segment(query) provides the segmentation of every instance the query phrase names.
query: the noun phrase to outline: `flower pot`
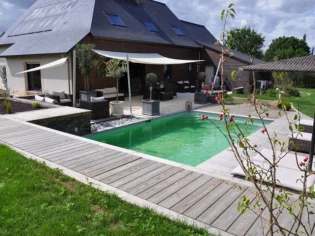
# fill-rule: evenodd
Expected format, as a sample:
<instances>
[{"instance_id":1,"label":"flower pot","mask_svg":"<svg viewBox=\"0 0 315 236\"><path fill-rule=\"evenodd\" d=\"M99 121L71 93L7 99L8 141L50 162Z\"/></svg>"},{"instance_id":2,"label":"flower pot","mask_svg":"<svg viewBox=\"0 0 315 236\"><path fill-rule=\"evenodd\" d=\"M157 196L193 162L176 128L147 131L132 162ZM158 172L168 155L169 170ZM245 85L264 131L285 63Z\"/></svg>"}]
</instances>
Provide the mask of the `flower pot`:
<instances>
[{"instance_id":1,"label":"flower pot","mask_svg":"<svg viewBox=\"0 0 315 236\"><path fill-rule=\"evenodd\" d=\"M142 100L143 104L142 109L142 114L145 115L151 115L149 116L159 115L160 113L160 101L158 100L153 100L145 99L147 100Z\"/></svg>"},{"instance_id":2,"label":"flower pot","mask_svg":"<svg viewBox=\"0 0 315 236\"><path fill-rule=\"evenodd\" d=\"M199 104L206 104L207 102L207 95L202 92L195 92L194 97L194 103Z\"/></svg>"},{"instance_id":3,"label":"flower pot","mask_svg":"<svg viewBox=\"0 0 315 236\"><path fill-rule=\"evenodd\" d=\"M113 101L110 102L111 115L114 116L120 116L124 115L124 105L123 103L125 102L121 101L117 101L119 102Z\"/></svg>"},{"instance_id":4,"label":"flower pot","mask_svg":"<svg viewBox=\"0 0 315 236\"><path fill-rule=\"evenodd\" d=\"M216 104L217 102L215 98L216 98L216 95L211 95L207 97L207 102L210 103Z\"/></svg>"}]
</instances>

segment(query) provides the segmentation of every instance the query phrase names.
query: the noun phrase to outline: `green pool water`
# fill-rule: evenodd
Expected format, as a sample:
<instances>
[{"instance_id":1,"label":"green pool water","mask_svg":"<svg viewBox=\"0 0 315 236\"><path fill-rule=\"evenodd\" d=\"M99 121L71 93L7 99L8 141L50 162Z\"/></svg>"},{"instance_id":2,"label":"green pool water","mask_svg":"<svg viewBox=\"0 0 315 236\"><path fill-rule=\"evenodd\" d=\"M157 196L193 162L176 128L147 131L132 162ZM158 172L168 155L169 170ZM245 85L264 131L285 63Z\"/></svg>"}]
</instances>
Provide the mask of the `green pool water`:
<instances>
[{"instance_id":1,"label":"green pool water","mask_svg":"<svg viewBox=\"0 0 315 236\"><path fill-rule=\"evenodd\" d=\"M196 166L201 163L229 147L228 142L215 126L208 121L201 121L201 115L206 113L192 112L187 112L152 120L147 122L115 129L87 136L87 138L101 142L151 155L191 166ZM218 114L208 114L209 118L224 130L224 121L219 121ZM262 127L258 120L253 125L249 125L247 135L249 135ZM240 124L244 124L245 118L236 117L235 119Z\"/></svg>"}]
</instances>

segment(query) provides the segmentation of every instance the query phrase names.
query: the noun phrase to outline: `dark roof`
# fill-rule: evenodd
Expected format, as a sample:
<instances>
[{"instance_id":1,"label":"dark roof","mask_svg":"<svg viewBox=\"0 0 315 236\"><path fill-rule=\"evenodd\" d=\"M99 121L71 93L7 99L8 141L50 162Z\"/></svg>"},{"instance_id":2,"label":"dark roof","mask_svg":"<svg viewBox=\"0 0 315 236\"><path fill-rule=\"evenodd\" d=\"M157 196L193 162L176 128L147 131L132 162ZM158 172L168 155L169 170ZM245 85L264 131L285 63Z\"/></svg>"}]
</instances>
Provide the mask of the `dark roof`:
<instances>
[{"instance_id":1,"label":"dark roof","mask_svg":"<svg viewBox=\"0 0 315 236\"><path fill-rule=\"evenodd\" d=\"M105 0L107 1L96 0L91 30L91 34L96 37L111 39L125 40L130 41L155 43L199 48L203 47L190 38L191 35L184 29L181 22L165 4L159 2L148 0L138 0L139 4L134 0ZM111 24L104 14L104 12L117 14L125 24L127 27L120 27ZM157 28L158 28L159 32L153 32L148 29L142 21L148 21L154 23ZM185 36L178 36L170 26L177 26L182 30Z\"/></svg>"},{"instance_id":2,"label":"dark roof","mask_svg":"<svg viewBox=\"0 0 315 236\"><path fill-rule=\"evenodd\" d=\"M40 54L48 54L65 53L70 50L90 32L94 7L94 0L72 0L68 1L58 0L38 0L20 19L17 23L12 26L0 40L0 45L14 44L1 54L1 56L33 55Z\"/></svg>"},{"instance_id":3,"label":"dark roof","mask_svg":"<svg viewBox=\"0 0 315 236\"><path fill-rule=\"evenodd\" d=\"M222 47L218 45L214 45L217 40L207 29L205 26L192 23L184 21L180 21L186 26L184 26L186 31L189 32L190 37L195 41L200 44L209 49L216 52L221 53L221 51ZM249 55L240 52L235 50L228 50L233 53L235 58L239 59L245 62L250 63L250 59ZM264 63L264 61L257 59L256 58L254 62L255 64L260 63Z\"/></svg>"},{"instance_id":4,"label":"dark roof","mask_svg":"<svg viewBox=\"0 0 315 236\"><path fill-rule=\"evenodd\" d=\"M311 55L307 56L289 59L266 63L253 65L242 67L245 70L252 71L281 72L315 72L315 56Z\"/></svg>"}]
</instances>

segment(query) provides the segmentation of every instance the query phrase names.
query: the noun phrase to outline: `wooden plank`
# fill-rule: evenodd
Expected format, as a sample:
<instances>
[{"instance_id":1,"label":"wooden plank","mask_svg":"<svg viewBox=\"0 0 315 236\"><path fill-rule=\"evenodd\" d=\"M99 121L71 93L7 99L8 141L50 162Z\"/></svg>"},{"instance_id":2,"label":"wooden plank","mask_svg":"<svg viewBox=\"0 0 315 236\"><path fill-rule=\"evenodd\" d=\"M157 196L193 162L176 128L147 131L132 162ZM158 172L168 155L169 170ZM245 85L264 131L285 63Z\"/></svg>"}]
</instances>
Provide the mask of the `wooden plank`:
<instances>
[{"instance_id":1,"label":"wooden plank","mask_svg":"<svg viewBox=\"0 0 315 236\"><path fill-rule=\"evenodd\" d=\"M212 226L237 235L244 235L252 225L254 223L258 216L250 210L248 210L243 214L240 213L237 209L240 200L238 197L229 207L229 208L224 211L212 224ZM254 190L252 189L247 189L241 196L245 195L251 202L251 203L250 207L254 207L252 206L256 203L255 200L255 195L252 191Z\"/></svg>"},{"instance_id":2,"label":"wooden plank","mask_svg":"<svg viewBox=\"0 0 315 236\"><path fill-rule=\"evenodd\" d=\"M98 149L96 148L95 148L89 144L88 144L75 148L71 148L71 150L69 150L51 155L50 156L46 156L45 158L56 163L60 160L68 160L68 158L72 159L71 158L84 155L89 153L94 150L97 150L97 151L102 149L100 146Z\"/></svg>"},{"instance_id":3,"label":"wooden plank","mask_svg":"<svg viewBox=\"0 0 315 236\"><path fill-rule=\"evenodd\" d=\"M126 154L118 152L119 153L114 153L109 155L105 158L102 158L86 165L80 166L73 168L72 169L79 172L80 171L85 174L86 174L89 172L91 172L98 169L102 167L116 162L122 160L128 156Z\"/></svg>"},{"instance_id":4,"label":"wooden plank","mask_svg":"<svg viewBox=\"0 0 315 236\"><path fill-rule=\"evenodd\" d=\"M36 131L35 132L37 133L28 133L30 132L25 133L24 131L20 133L13 133L8 137L1 137L1 139L7 141L5 142L16 143L22 144L25 143L30 142L30 141L39 137L42 137L42 134Z\"/></svg>"},{"instance_id":5,"label":"wooden plank","mask_svg":"<svg viewBox=\"0 0 315 236\"><path fill-rule=\"evenodd\" d=\"M232 187L231 184L226 183L228 182L223 182L216 188L206 195L199 201L194 205L186 211L185 210L184 215L188 216L194 219L195 219L199 216L208 208L213 204Z\"/></svg>"},{"instance_id":6,"label":"wooden plank","mask_svg":"<svg viewBox=\"0 0 315 236\"><path fill-rule=\"evenodd\" d=\"M105 172L110 171L110 170L118 168L129 163L137 160L141 158L141 157L132 156L130 155L125 155L129 157L127 157L122 160L111 164L101 168L92 172L87 173L86 175L93 178L93 177Z\"/></svg>"},{"instance_id":7,"label":"wooden plank","mask_svg":"<svg viewBox=\"0 0 315 236\"><path fill-rule=\"evenodd\" d=\"M157 193L149 198L148 197L148 201L152 202L156 204L157 204L164 200L168 197L172 195L187 185L201 176L201 174L196 172L193 172L191 173L175 183L166 188L162 191L158 193Z\"/></svg>"},{"instance_id":8,"label":"wooden plank","mask_svg":"<svg viewBox=\"0 0 315 236\"><path fill-rule=\"evenodd\" d=\"M209 193L214 189L220 185L220 184L224 181L216 178L212 178L211 180L206 183L198 189L178 203L170 209L181 214L187 210Z\"/></svg>"},{"instance_id":9,"label":"wooden plank","mask_svg":"<svg viewBox=\"0 0 315 236\"><path fill-rule=\"evenodd\" d=\"M235 188L232 188L224 195L220 198L211 206L196 219L206 224L210 224L218 218L230 205L232 203L236 200L235 199L239 198L242 193L246 190L246 188L242 189L236 186L233 187Z\"/></svg>"},{"instance_id":10,"label":"wooden plank","mask_svg":"<svg viewBox=\"0 0 315 236\"><path fill-rule=\"evenodd\" d=\"M40 137L40 139L37 139L31 140L26 144L22 144L15 142L14 141L14 145L18 146L21 148L26 149L32 151L41 150L49 148L49 149L55 146L59 146L61 144L66 144L67 141L71 141L71 139L60 138L51 139L53 138L46 138Z\"/></svg>"},{"instance_id":11,"label":"wooden plank","mask_svg":"<svg viewBox=\"0 0 315 236\"><path fill-rule=\"evenodd\" d=\"M307 230L307 232L309 232L312 234L310 235L315 235L314 230L313 232L315 220L315 215L313 214L308 214L306 208L304 208L303 212L302 221L305 226L306 226ZM302 227L300 227L298 232L299 232L300 235L307 235ZM291 231L294 233L296 230L298 224L296 221ZM310 206L309 208L311 208L308 210L312 211L313 210ZM309 221L311 222L308 222L308 218L309 216ZM289 234L292 235L294 234Z\"/></svg>"},{"instance_id":12,"label":"wooden plank","mask_svg":"<svg viewBox=\"0 0 315 236\"><path fill-rule=\"evenodd\" d=\"M155 163L147 167L137 171L131 174L120 179L110 183L111 186L118 188L121 186L126 184L134 180L135 179L140 178L148 173L149 173L165 165L166 164L158 163L160 162L155 162Z\"/></svg>"},{"instance_id":13,"label":"wooden plank","mask_svg":"<svg viewBox=\"0 0 315 236\"><path fill-rule=\"evenodd\" d=\"M130 175L130 174L149 166L150 165L154 164L154 162L149 160L145 159L142 158L137 161L130 163L124 166L119 168L100 175L93 177L97 180L99 180L103 182L104 183L108 184L124 177Z\"/></svg>"},{"instance_id":14,"label":"wooden plank","mask_svg":"<svg viewBox=\"0 0 315 236\"><path fill-rule=\"evenodd\" d=\"M91 156L83 156L75 160L77 161L73 162L73 160L65 161L66 162L61 162L60 164L68 168L74 168L85 164L89 164L101 158L104 158L109 155L117 152L117 151L105 148L104 149L99 151Z\"/></svg>"},{"instance_id":15,"label":"wooden plank","mask_svg":"<svg viewBox=\"0 0 315 236\"><path fill-rule=\"evenodd\" d=\"M205 175L201 175L201 176L193 181L177 192L167 198L158 204L168 209L172 207L180 201L182 200L195 191L211 179L211 177Z\"/></svg>"},{"instance_id":16,"label":"wooden plank","mask_svg":"<svg viewBox=\"0 0 315 236\"><path fill-rule=\"evenodd\" d=\"M144 191L139 194L138 193L138 197L145 199L147 199L152 196L158 193L163 192L166 188L171 187L175 184L180 180L184 178L193 172L186 170L182 169L177 173L163 181L148 188Z\"/></svg>"},{"instance_id":17,"label":"wooden plank","mask_svg":"<svg viewBox=\"0 0 315 236\"><path fill-rule=\"evenodd\" d=\"M76 140L71 140L71 142L64 143L60 144L57 146L49 146L49 151L53 152L54 151L61 150L65 150L63 151L67 150L72 147L76 147L81 145L82 144L75 141ZM33 153L40 156L41 155L47 153L47 149L43 148L38 149L32 150L32 154Z\"/></svg>"},{"instance_id":18,"label":"wooden plank","mask_svg":"<svg viewBox=\"0 0 315 236\"><path fill-rule=\"evenodd\" d=\"M27 134L25 133L30 134L28 133L32 134L33 129L32 128L24 127L22 126L15 130L10 129L12 130L6 129L0 130L0 132L4 132L2 133L0 133L0 139L4 139L9 140L13 138L16 138L19 133L21 136Z\"/></svg>"},{"instance_id":19,"label":"wooden plank","mask_svg":"<svg viewBox=\"0 0 315 236\"><path fill-rule=\"evenodd\" d=\"M162 165L162 166L154 170L131 181L125 184L120 186L119 189L126 191L135 187L145 182L166 171L172 168L172 166L166 165Z\"/></svg>"},{"instance_id":20,"label":"wooden plank","mask_svg":"<svg viewBox=\"0 0 315 236\"><path fill-rule=\"evenodd\" d=\"M83 150L91 146L88 144L82 144L78 142L78 146L74 147L75 146L69 147L69 149L65 151L64 150L60 150L52 151L47 150L47 152L40 155L40 157L42 157L46 159L52 159L60 156L61 155L67 155L73 153L74 151Z\"/></svg>"},{"instance_id":21,"label":"wooden plank","mask_svg":"<svg viewBox=\"0 0 315 236\"><path fill-rule=\"evenodd\" d=\"M170 177L181 171L182 169L178 167L173 167L168 170L156 176L155 176L148 180L134 187L127 190L127 192L128 192L134 195L138 195L139 194L152 186L154 186L166 180Z\"/></svg>"},{"instance_id":22,"label":"wooden plank","mask_svg":"<svg viewBox=\"0 0 315 236\"><path fill-rule=\"evenodd\" d=\"M104 148L100 146L99 146L92 149L87 149L83 151L79 152L76 154L70 156L64 157L57 159L54 160L55 163L59 164L65 161L75 161L79 158L85 156L90 156L90 157L97 152L103 150Z\"/></svg>"},{"instance_id":23,"label":"wooden plank","mask_svg":"<svg viewBox=\"0 0 315 236\"><path fill-rule=\"evenodd\" d=\"M269 226L265 220L262 220L262 219L259 215L255 222L251 227L246 233L246 234L244 235L249 236L266 235L267 234L269 230ZM269 220L269 213L267 209L268 208L265 208L262 213L261 216L265 219Z\"/></svg>"}]
</instances>

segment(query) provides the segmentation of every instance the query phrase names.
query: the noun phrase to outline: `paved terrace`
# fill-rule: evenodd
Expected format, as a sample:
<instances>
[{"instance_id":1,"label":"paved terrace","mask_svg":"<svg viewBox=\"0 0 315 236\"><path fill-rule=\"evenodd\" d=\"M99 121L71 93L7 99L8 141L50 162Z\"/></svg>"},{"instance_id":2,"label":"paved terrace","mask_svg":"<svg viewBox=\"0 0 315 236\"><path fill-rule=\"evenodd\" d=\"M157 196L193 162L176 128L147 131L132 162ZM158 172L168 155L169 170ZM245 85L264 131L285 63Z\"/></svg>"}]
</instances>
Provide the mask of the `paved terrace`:
<instances>
[{"instance_id":1,"label":"paved terrace","mask_svg":"<svg viewBox=\"0 0 315 236\"><path fill-rule=\"evenodd\" d=\"M86 183L91 183L101 189L112 191L122 198L137 205L149 207L172 218L183 220L191 224L202 227L207 228L209 232L222 235L263 235L259 218L251 211L241 215L237 210L237 206L240 196L245 193L253 201L255 197L255 191L247 181L231 178L225 182L222 178L213 177L210 171L189 167L152 158L148 158L142 154L89 140L25 122L10 116L0 116L0 142L8 145L28 157L45 163L50 167L62 169L64 173ZM294 218L285 213L280 219L289 229L295 226ZM204 110L219 111L219 106L210 106ZM265 234L269 232L264 229ZM284 122L279 120L279 124ZM240 109L237 105L236 109Z\"/></svg>"}]
</instances>

